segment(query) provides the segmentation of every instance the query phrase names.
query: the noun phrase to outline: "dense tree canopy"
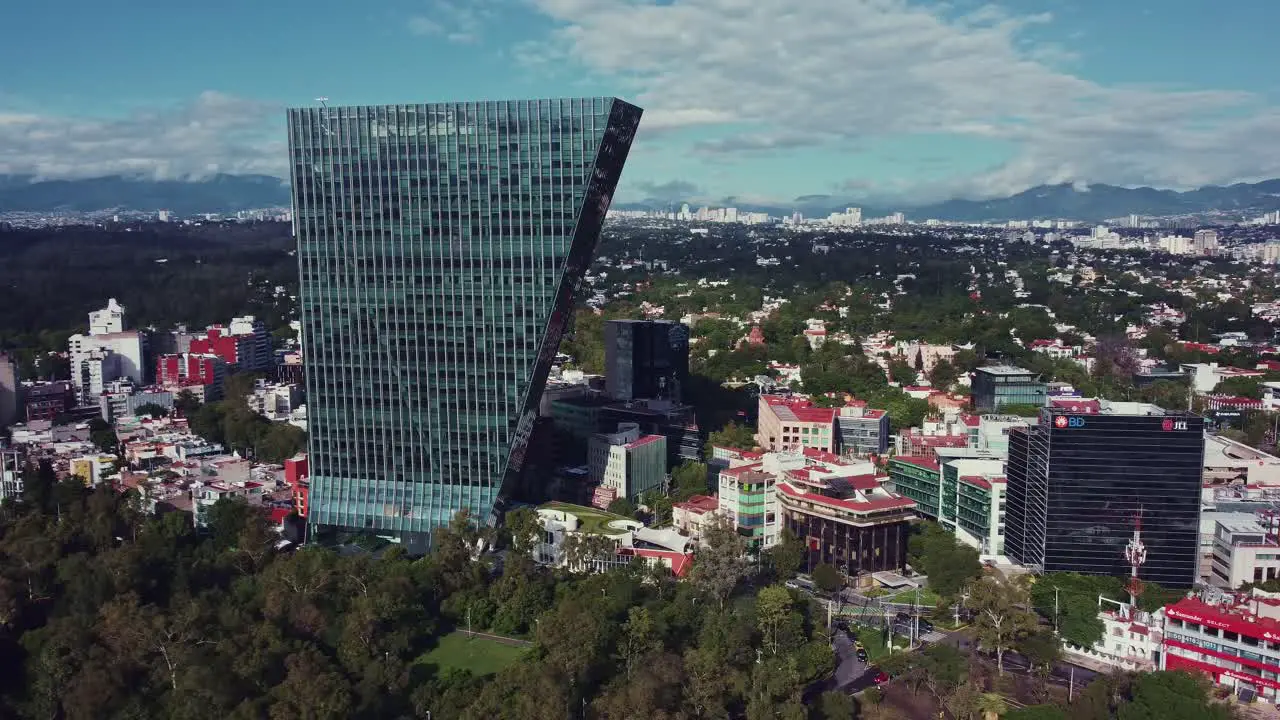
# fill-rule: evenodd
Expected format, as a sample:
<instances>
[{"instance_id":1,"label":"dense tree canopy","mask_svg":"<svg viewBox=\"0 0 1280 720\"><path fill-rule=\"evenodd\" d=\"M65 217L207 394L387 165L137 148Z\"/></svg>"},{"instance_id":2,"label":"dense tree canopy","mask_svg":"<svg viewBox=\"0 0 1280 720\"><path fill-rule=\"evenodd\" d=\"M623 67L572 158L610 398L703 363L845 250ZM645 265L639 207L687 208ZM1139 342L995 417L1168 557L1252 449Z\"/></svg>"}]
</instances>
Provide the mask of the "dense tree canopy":
<instances>
[{"instance_id":1,"label":"dense tree canopy","mask_svg":"<svg viewBox=\"0 0 1280 720\"><path fill-rule=\"evenodd\" d=\"M222 501L211 510L209 532L198 534L182 512L152 518L139 512L134 497L73 482L56 484L50 468L30 473L25 498L0 509L0 707L2 717L101 720L147 717L203 718L365 718L562 719L576 708L593 718L663 718L808 717L801 693L835 667L817 612L781 586L748 587L738 582L752 571L730 526L698 562L693 582L675 585L636 564L598 575L568 575L536 566L529 553L539 532L529 512L512 511L503 541L514 548L498 570L489 558L473 559L471 549L483 530L463 514L437 533L432 554L413 560L394 547L375 555L310 547L282 555L273 550L277 538L257 512L242 503ZM506 668L482 677L462 668L469 660L432 652L457 627L528 638L532 645ZM824 706L847 708L832 697Z\"/></svg>"},{"instance_id":2,"label":"dense tree canopy","mask_svg":"<svg viewBox=\"0 0 1280 720\"><path fill-rule=\"evenodd\" d=\"M192 226L154 223L135 228L106 228L87 226L55 227L25 230L0 229L0 350L16 351L26 377L36 376L36 358L45 351L65 352L68 335L85 329L87 313L103 306L109 297L115 297L127 308L129 324L138 328L153 326L166 330L179 322L194 327L229 321L231 317L252 313L273 328L286 326L294 311L289 295L296 295L297 261L291 252L294 244L288 223L217 223ZM289 292L277 297L275 286L285 287Z\"/></svg>"},{"instance_id":3,"label":"dense tree canopy","mask_svg":"<svg viewBox=\"0 0 1280 720\"><path fill-rule=\"evenodd\" d=\"M955 536L936 523L924 522L916 525L908 542L909 560L912 567L928 576L930 588L943 598L953 597L982 572L978 551L958 541Z\"/></svg>"}]
</instances>

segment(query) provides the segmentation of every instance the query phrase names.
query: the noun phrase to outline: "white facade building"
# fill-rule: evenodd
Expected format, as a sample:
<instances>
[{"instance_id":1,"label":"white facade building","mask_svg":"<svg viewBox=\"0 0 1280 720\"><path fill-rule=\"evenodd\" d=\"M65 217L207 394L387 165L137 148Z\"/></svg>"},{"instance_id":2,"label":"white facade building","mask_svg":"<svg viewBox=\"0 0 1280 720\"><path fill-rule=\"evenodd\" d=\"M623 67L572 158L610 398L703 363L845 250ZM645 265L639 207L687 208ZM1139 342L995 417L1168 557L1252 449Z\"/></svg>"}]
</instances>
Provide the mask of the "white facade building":
<instances>
[{"instance_id":1,"label":"white facade building","mask_svg":"<svg viewBox=\"0 0 1280 720\"><path fill-rule=\"evenodd\" d=\"M78 391L78 400L82 405L95 403L105 384L126 377L139 384L143 381L143 340L139 332L126 330L125 308L112 297L106 307L89 313L89 335L75 334L70 337L69 346L72 380Z\"/></svg>"},{"instance_id":2,"label":"white facade building","mask_svg":"<svg viewBox=\"0 0 1280 720\"><path fill-rule=\"evenodd\" d=\"M126 326L125 321L125 308L117 303L115 298L110 298L106 307L89 313L89 335L100 335L123 332Z\"/></svg>"},{"instance_id":3,"label":"white facade building","mask_svg":"<svg viewBox=\"0 0 1280 720\"><path fill-rule=\"evenodd\" d=\"M1143 672L1159 670L1163 639L1164 613L1162 609L1152 613L1143 612L1126 603L1118 602L1099 596L1099 615L1104 627L1103 636L1091 649L1079 648L1068 644L1064 648L1064 653L1069 661L1074 656L1082 656L1115 668Z\"/></svg>"},{"instance_id":4,"label":"white facade building","mask_svg":"<svg viewBox=\"0 0 1280 720\"><path fill-rule=\"evenodd\" d=\"M1263 521L1218 521L1215 527L1213 553L1209 579L1213 585L1232 591L1245 583L1258 583L1280 578L1280 543L1275 532L1276 514L1259 514ZM1273 527L1269 528L1265 526L1266 521L1272 523Z\"/></svg>"},{"instance_id":5,"label":"white facade building","mask_svg":"<svg viewBox=\"0 0 1280 720\"><path fill-rule=\"evenodd\" d=\"M140 385L143 380L143 347L141 335L135 331L124 331L98 335L73 335L69 338L72 379L78 389L79 401L83 404L91 403L101 394L104 384L126 377Z\"/></svg>"}]
</instances>

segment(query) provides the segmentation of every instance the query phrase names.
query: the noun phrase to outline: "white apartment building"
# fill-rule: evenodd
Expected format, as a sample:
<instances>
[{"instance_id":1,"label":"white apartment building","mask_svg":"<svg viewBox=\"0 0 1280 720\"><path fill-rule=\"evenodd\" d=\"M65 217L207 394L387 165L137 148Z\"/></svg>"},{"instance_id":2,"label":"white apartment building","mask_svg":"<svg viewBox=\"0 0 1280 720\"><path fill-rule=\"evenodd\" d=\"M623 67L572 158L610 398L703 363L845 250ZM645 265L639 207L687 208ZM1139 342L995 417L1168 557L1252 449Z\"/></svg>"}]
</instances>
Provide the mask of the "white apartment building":
<instances>
[{"instance_id":1,"label":"white apartment building","mask_svg":"<svg viewBox=\"0 0 1280 720\"><path fill-rule=\"evenodd\" d=\"M1218 521L1215 528L1213 554L1209 581L1216 586L1232 591L1245 583L1260 583L1280 577L1280 545L1275 530L1280 517L1270 511L1259 515L1263 521ZM1271 523L1271 528L1266 527L1263 523Z\"/></svg>"},{"instance_id":2,"label":"white apartment building","mask_svg":"<svg viewBox=\"0 0 1280 720\"><path fill-rule=\"evenodd\" d=\"M72 379L78 390L78 401L82 404L92 404L103 391L104 384L123 378L128 378L139 384L143 381L143 340L139 332L125 330L125 309L112 297L105 308L89 312L89 335L75 334L68 339Z\"/></svg>"},{"instance_id":3,"label":"white apartment building","mask_svg":"<svg viewBox=\"0 0 1280 720\"><path fill-rule=\"evenodd\" d=\"M72 380L78 390L80 404L90 404L102 393L104 384L126 377L139 384L143 381L143 348L141 335L134 330L100 335L72 335L69 340Z\"/></svg>"},{"instance_id":4,"label":"white apartment building","mask_svg":"<svg viewBox=\"0 0 1280 720\"><path fill-rule=\"evenodd\" d=\"M18 498L22 495L24 488L22 477L22 466L19 454L14 451L0 449L0 501L10 498Z\"/></svg>"},{"instance_id":5,"label":"white apartment building","mask_svg":"<svg viewBox=\"0 0 1280 720\"><path fill-rule=\"evenodd\" d=\"M1181 255L1190 255L1195 253L1196 241L1192 238L1181 236L1160 236L1157 241L1157 245L1159 249L1170 254Z\"/></svg>"},{"instance_id":6,"label":"white apartment building","mask_svg":"<svg viewBox=\"0 0 1280 720\"><path fill-rule=\"evenodd\" d=\"M118 303L116 299L110 298L106 307L89 313L89 335L102 335L123 332L125 328L125 308Z\"/></svg>"},{"instance_id":7,"label":"white apartment building","mask_svg":"<svg viewBox=\"0 0 1280 720\"><path fill-rule=\"evenodd\" d=\"M286 422L290 420L293 412L303 403L303 393L301 387L296 384L275 384L260 380L255 383L254 389L245 399L251 410L275 422Z\"/></svg>"},{"instance_id":8,"label":"white apartment building","mask_svg":"<svg viewBox=\"0 0 1280 720\"><path fill-rule=\"evenodd\" d=\"M1103 637L1090 649L1079 648L1068 644L1063 648L1068 660L1075 656L1083 656L1111 667L1134 671L1147 672L1158 670L1164 637L1164 609L1149 613L1139 610L1128 603L1118 602L1100 596L1098 617L1104 625Z\"/></svg>"}]
</instances>

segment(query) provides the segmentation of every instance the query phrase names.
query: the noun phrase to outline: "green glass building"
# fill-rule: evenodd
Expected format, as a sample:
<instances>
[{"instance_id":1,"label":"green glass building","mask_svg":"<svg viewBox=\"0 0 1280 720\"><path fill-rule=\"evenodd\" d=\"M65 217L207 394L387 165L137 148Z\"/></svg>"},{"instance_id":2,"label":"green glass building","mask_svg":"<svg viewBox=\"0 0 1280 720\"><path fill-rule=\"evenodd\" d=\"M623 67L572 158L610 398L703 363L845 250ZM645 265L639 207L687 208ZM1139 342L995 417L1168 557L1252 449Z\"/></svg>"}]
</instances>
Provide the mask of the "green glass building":
<instances>
[{"instance_id":1,"label":"green glass building","mask_svg":"<svg viewBox=\"0 0 1280 720\"><path fill-rule=\"evenodd\" d=\"M464 508L486 521L514 494L548 371L572 312L574 294L594 254L601 227L643 111L613 97L550 100L292 109L287 114L306 368L311 482L309 520L313 533L342 528L396 538L414 552L430 548L431 532Z\"/></svg>"}]
</instances>

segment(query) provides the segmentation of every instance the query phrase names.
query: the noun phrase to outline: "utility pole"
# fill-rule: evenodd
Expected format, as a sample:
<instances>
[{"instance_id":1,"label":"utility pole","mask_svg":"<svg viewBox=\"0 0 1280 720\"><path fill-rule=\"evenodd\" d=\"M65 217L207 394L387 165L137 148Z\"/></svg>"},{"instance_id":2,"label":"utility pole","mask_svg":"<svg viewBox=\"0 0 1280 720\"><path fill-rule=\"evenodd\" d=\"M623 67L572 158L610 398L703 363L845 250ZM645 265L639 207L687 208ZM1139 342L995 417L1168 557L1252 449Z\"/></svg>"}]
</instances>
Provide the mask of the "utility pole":
<instances>
[{"instance_id":1,"label":"utility pole","mask_svg":"<svg viewBox=\"0 0 1280 720\"><path fill-rule=\"evenodd\" d=\"M915 590L915 602L913 607L912 622L912 648L918 640L919 636L920 589L918 585Z\"/></svg>"},{"instance_id":2,"label":"utility pole","mask_svg":"<svg viewBox=\"0 0 1280 720\"><path fill-rule=\"evenodd\" d=\"M1054 585L1054 590L1055 594L1054 599L1054 632L1056 636L1058 634L1059 612L1059 588Z\"/></svg>"},{"instance_id":3,"label":"utility pole","mask_svg":"<svg viewBox=\"0 0 1280 720\"><path fill-rule=\"evenodd\" d=\"M1069 678L1069 692L1068 703L1072 702L1073 698L1074 678L1074 665L1070 665Z\"/></svg>"}]
</instances>

